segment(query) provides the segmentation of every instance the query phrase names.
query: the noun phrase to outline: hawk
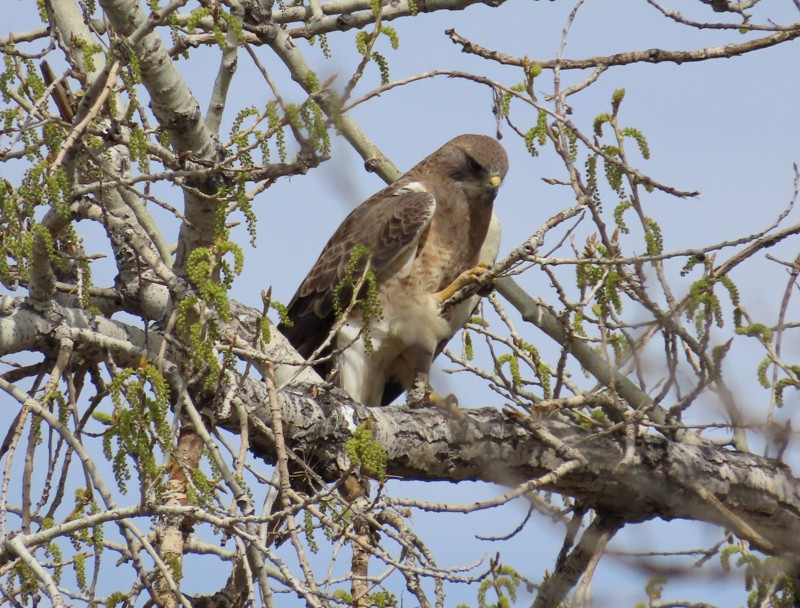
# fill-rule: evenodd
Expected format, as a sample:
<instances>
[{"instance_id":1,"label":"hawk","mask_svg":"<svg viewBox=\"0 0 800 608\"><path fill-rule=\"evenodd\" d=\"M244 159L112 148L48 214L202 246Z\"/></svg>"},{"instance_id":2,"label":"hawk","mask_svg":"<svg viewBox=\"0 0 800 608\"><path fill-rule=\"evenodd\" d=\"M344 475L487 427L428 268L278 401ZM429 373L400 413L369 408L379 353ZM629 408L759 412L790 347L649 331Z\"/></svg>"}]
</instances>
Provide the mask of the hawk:
<instances>
[{"instance_id":1,"label":"hawk","mask_svg":"<svg viewBox=\"0 0 800 608\"><path fill-rule=\"evenodd\" d=\"M335 372L335 382L358 403L369 406L387 404L404 391L409 391L408 403L430 398L428 376L432 362L455 333L467 322L477 303L478 295L466 300L442 313L442 302L485 271L488 263L494 262L499 248L499 222L493 212L493 201L509 166L506 152L497 141L484 135L459 135L428 156L391 185L378 192L356 207L335 231L287 307L289 322L278 327L304 358L323 359L314 367L324 378ZM374 314L365 299L370 286L378 305ZM354 286L361 287L354 299Z\"/></svg>"}]
</instances>

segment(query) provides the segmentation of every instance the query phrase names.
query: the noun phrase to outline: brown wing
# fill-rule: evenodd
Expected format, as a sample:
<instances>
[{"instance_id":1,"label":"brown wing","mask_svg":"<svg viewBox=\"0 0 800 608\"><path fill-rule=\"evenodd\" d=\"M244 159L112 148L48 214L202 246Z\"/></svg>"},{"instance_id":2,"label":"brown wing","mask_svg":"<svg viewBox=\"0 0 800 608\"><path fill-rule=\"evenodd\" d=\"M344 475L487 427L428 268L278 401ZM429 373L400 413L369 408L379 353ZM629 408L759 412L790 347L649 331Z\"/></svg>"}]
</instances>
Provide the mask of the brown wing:
<instances>
[{"instance_id":1,"label":"brown wing","mask_svg":"<svg viewBox=\"0 0 800 608\"><path fill-rule=\"evenodd\" d=\"M336 320L333 303L333 292L344 278L353 248L363 245L370 253L371 266L380 282L382 272L417 243L432 219L436 204L431 194L394 185L376 194L351 212L334 233L290 302L287 313L293 325L281 324L279 329L306 359L322 344ZM340 302L350 302L351 293L342 289L339 294ZM316 370L324 377L330 370L330 364L323 364Z\"/></svg>"}]
</instances>

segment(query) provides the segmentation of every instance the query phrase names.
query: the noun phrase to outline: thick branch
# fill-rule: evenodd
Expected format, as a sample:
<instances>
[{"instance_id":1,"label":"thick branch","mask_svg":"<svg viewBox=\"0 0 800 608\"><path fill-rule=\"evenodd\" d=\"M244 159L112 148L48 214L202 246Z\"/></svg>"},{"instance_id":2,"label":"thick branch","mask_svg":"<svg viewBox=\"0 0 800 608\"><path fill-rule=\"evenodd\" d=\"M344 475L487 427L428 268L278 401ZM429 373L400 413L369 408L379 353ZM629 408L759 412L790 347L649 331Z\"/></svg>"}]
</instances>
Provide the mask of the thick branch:
<instances>
[{"instance_id":1,"label":"thick branch","mask_svg":"<svg viewBox=\"0 0 800 608\"><path fill-rule=\"evenodd\" d=\"M85 22L78 2L67 2L50 0L46 5L53 31L69 62L88 75L88 81L93 82L103 70L105 66L105 59L102 54L95 55L91 66L86 60L86 56L82 49L93 42L91 33Z\"/></svg>"},{"instance_id":2,"label":"thick branch","mask_svg":"<svg viewBox=\"0 0 800 608\"><path fill-rule=\"evenodd\" d=\"M55 275L51 266L50 253L46 245L45 239L42 233L36 232L33 236L33 241L31 255L31 272L29 286L29 302L38 310L45 310L51 306L55 291Z\"/></svg>"},{"instance_id":3,"label":"thick branch","mask_svg":"<svg viewBox=\"0 0 800 608\"><path fill-rule=\"evenodd\" d=\"M149 21L140 4L134 0L101 0L100 4L115 29L131 46L130 51L136 54L141 70L142 82L150 94L150 106L160 125L165 129L174 148L177 153L190 153L195 159L214 160L217 156L217 146L205 124L199 105L179 71L169 57L160 37L153 29L155 22ZM181 275L189 254L195 247L211 246L215 232L214 224L217 201L212 195L220 184L216 184L212 178L200 183L190 183L210 196L201 196L185 192L185 219L181 226L176 261L176 269Z\"/></svg>"},{"instance_id":4,"label":"thick branch","mask_svg":"<svg viewBox=\"0 0 800 608\"><path fill-rule=\"evenodd\" d=\"M387 474L403 479L460 481L477 480L514 485L548 476L529 487L572 495L586 506L631 523L659 517L667 520L678 518L701 520L732 528L761 548L775 554L800 554L800 483L782 463L709 445L691 445L649 435L637 438L634 456L625 468L618 466L624 455L624 437L591 432L560 421L530 421L539 432L532 432L494 408L464 410L464 420L454 420L435 408L412 409L405 407L366 408L353 404L339 391L321 391L319 385L304 384L284 390L280 395L281 415L289 447L303 452L321 476L330 481L339 478L350 466L344 447L356 427L369 419L375 437L388 451ZM58 327L66 327L78 353L112 356L118 363L132 365L144 355L157 363L161 343L154 330L147 333L84 311L55 307L45 316L20 306L22 299L3 298L0 302L0 354L20 350L47 350L47 337ZM250 441L253 453L273 463L272 417L265 404L270 402L263 382L247 377L235 397L250 414ZM212 412L218 423L235 434L242 429L235 408ZM234 314L241 324L236 333L245 341L253 328L243 307ZM177 358L187 354L173 351L167 354L166 376L172 375Z\"/></svg>"},{"instance_id":5,"label":"thick branch","mask_svg":"<svg viewBox=\"0 0 800 608\"><path fill-rule=\"evenodd\" d=\"M282 392L282 418L292 448L303 452L321 476L334 481L348 469L344 446L355 427L369 419L375 437L388 451L387 475L403 479L460 481L477 480L513 485L547 475L563 466L564 476L549 475L549 482L535 487L572 496L588 507L620 518L627 523L657 518L698 520L743 529L733 518L747 524L757 536L749 539L757 546L775 553L800 554L800 483L780 462L706 445L689 445L650 435L637 438L634 460L627 468L618 466L624 455L623 439L597 434L554 420L537 422L547 433L531 433L492 407L464 411L468 425L452 419L437 409L411 409L406 406L367 408L350 403L340 392L320 394L318 388L297 387ZM262 383L246 382L239 396L251 413L251 444L255 454L274 462L272 440L258 429L272 426ZM575 460L541 437L554 437L584 458L582 467L570 466ZM218 422L232 432L238 432L239 420L219 412ZM709 500L696 490L701 487L718 501Z\"/></svg>"},{"instance_id":6,"label":"thick branch","mask_svg":"<svg viewBox=\"0 0 800 608\"><path fill-rule=\"evenodd\" d=\"M298 7L293 16L304 13L302 19L305 23L303 27L288 30L289 36L295 38L302 37L309 38L313 36L334 31L344 31L355 28L362 28L375 22L376 18L367 0L356 2L348 1L346 8L337 2L326 2L321 4L322 12L328 16L317 19L310 19L311 9L304 6ZM429 13L445 10L463 10L474 4L501 5L506 0L422 0L412 3L407 0L387 2L381 10L380 19L384 22L421 13ZM294 9L277 12L280 16L275 19L276 22L289 22L285 15ZM339 11L328 5L340 5Z\"/></svg>"}]
</instances>

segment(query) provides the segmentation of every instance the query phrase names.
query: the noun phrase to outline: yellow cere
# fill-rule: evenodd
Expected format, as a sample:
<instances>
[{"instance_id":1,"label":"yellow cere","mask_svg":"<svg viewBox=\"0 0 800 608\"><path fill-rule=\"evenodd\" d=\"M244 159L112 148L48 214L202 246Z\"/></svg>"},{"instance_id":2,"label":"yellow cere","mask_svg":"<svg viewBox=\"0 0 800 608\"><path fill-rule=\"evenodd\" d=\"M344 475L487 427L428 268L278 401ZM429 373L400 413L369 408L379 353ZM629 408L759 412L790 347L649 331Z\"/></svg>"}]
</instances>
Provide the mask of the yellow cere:
<instances>
[{"instance_id":1,"label":"yellow cere","mask_svg":"<svg viewBox=\"0 0 800 608\"><path fill-rule=\"evenodd\" d=\"M490 177L489 182L490 186L495 187L499 186L502 181L501 177L495 175Z\"/></svg>"}]
</instances>

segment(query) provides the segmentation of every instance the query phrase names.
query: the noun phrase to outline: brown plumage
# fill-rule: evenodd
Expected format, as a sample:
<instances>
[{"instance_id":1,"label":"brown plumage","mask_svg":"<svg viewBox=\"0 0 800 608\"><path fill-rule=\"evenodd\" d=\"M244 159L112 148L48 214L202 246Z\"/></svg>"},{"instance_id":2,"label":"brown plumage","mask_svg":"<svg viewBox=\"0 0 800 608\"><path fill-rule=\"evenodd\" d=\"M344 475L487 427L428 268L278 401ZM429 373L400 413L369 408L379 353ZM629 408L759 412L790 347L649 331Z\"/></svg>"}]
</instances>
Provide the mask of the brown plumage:
<instances>
[{"instance_id":1,"label":"brown plumage","mask_svg":"<svg viewBox=\"0 0 800 608\"><path fill-rule=\"evenodd\" d=\"M363 343L363 317L359 306L353 309L323 355L335 353L331 360L316 367L323 377L337 369L336 382L356 400L366 405L386 404L403 391L416 387L415 400L421 397L417 383L425 382L434 356L468 319L478 299L470 298L441 315L440 304L452 290L446 288L481 272L475 266L495 259L499 242L499 225L492 211L493 200L508 167L507 155L498 141L482 135L462 135L448 142L401 177L354 209L336 230L288 306L288 313L293 325L279 327L302 356L309 358L324 342L337 321L334 300L337 295L341 307L347 307L353 291L341 287L354 247L363 246L369 253L369 264L376 278L381 317L368 320L372 349ZM360 259L355 278L362 274L366 261Z\"/></svg>"}]
</instances>

